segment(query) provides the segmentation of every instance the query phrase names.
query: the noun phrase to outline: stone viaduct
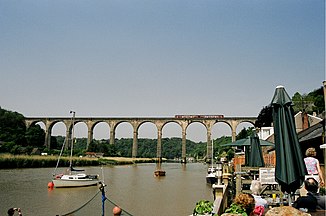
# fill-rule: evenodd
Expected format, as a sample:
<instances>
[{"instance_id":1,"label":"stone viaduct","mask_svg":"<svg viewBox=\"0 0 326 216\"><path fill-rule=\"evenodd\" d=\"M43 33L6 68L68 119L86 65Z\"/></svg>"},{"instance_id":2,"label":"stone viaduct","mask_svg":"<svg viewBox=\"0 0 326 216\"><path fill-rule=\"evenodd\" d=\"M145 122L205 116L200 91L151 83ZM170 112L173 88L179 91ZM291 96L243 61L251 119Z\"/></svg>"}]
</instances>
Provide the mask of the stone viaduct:
<instances>
[{"instance_id":1,"label":"stone viaduct","mask_svg":"<svg viewBox=\"0 0 326 216\"><path fill-rule=\"evenodd\" d=\"M25 117L25 123L27 128L35 124L42 122L45 126L45 131L46 135L45 142L45 146L50 147L51 133L54 125L59 122L63 122L66 127L66 137L71 138L72 128L72 123L82 122L86 124L88 129L88 137L87 146L90 144L93 138L93 129L98 123L105 122L109 125L110 131L110 144L114 145L116 127L121 123L126 122L131 124L133 128L133 136L132 157L137 157L137 152L138 146L137 142L138 138L138 130L141 125L148 122L153 123L157 129L157 157L161 159L162 147L161 143L163 127L168 123L173 122L178 124L182 130L182 160L186 161L186 134L187 128L191 123L198 122L205 126L207 133L207 159L210 160L212 152L211 136L211 132L213 125L219 122L222 122L226 124L231 128L232 134L232 141L236 141L236 129L239 124L244 122L254 124L256 117L235 117L213 116L198 116L186 115L184 116L177 116L169 118L167 117L121 117L123 118L115 117L77 117L73 120L68 117Z\"/></svg>"}]
</instances>

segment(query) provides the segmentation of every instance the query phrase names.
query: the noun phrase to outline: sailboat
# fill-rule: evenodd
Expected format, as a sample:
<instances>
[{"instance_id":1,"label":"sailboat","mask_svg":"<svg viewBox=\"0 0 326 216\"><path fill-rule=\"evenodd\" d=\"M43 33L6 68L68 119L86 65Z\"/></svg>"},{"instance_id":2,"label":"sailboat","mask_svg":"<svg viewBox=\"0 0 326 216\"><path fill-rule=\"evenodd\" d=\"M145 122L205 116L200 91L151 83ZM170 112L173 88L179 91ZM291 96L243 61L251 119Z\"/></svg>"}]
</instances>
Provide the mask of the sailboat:
<instances>
[{"instance_id":1,"label":"sailboat","mask_svg":"<svg viewBox=\"0 0 326 216\"><path fill-rule=\"evenodd\" d=\"M212 184L216 183L217 179L217 170L214 166L214 156L213 139L212 141L212 152L211 161L211 165L212 166L208 167L206 178L206 182L210 184Z\"/></svg>"},{"instance_id":2,"label":"sailboat","mask_svg":"<svg viewBox=\"0 0 326 216\"><path fill-rule=\"evenodd\" d=\"M67 169L66 173L62 174L55 174L59 164L60 158L62 154L66 140L65 138L65 140L61 150L53 176L52 182L54 187L58 188L67 187L79 187L92 186L96 185L100 183L99 176L94 174L90 175L85 173L84 170L80 170L73 168L72 163L72 159L74 140L74 128L75 114L74 110L69 112L73 114L71 119L72 123L72 132L70 160L68 169Z\"/></svg>"}]
</instances>

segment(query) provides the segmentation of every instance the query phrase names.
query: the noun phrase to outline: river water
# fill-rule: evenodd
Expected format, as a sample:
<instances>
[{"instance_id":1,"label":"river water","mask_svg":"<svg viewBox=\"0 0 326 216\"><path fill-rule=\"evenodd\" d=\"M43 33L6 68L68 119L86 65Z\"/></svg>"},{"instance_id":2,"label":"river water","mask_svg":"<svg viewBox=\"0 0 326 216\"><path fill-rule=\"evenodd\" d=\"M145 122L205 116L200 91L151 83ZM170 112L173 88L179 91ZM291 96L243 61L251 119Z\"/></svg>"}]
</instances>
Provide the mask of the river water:
<instances>
[{"instance_id":1,"label":"river water","mask_svg":"<svg viewBox=\"0 0 326 216\"><path fill-rule=\"evenodd\" d=\"M204 199L213 201L213 195L211 186L206 184L205 175L206 175L207 165L196 163L183 164L173 163L165 163L161 166L166 172L166 177L154 177L155 164L143 164L105 167L87 167L85 168L88 173L98 173L107 185L105 188L106 194L105 194L109 201L105 201L104 209L105 215L112 215L113 204L117 204L125 211L123 215L147 216L187 216L191 215L197 201ZM21 207L24 216L32 216L63 215L76 210L72 215L80 216L89 215L102 215L102 199L98 187L72 188L67 189L61 188L48 189L47 185L51 178L52 168L39 168L37 169L22 169L0 170L0 215L6 215L6 211L11 207ZM86 204L83 208L79 208L84 204Z\"/></svg>"}]
</instances>

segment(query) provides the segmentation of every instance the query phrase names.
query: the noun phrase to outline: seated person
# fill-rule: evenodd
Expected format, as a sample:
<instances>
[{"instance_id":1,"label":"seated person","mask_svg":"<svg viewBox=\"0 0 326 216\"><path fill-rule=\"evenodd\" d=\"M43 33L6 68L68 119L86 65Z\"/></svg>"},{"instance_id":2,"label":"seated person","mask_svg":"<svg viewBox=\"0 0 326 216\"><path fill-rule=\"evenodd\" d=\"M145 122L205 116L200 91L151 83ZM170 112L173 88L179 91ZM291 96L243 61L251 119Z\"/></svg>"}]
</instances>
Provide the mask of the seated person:
<instances>
[{"instance_id":1,"label":"seated person","mask_svg":"<svg viewBox=\"0 0 326 216\"><path fill-rule=\"evenodd\" d=\"M325 195L321 195L317 192L319 191L318 182L314 177L311 177L307 178L307 186L305 185L306 190L312 194L317 200L317 204L316 209L319 210L326 210L326 197ZM317 186L317 190L316 188Z\"/></svg>"},{"instance_id":2,"label":"seated person","mask_svg":"<svg viewBox=\"0 0 326 216\"><path fill-rule=\"evenodd\" d=\"M242 193L244 194L240 194L235 197L232 204L231 204L230 208L226 209L224 214L220 215L223 216L236 214L240 214L244 215L245 212L248 216L255 216L254 211L253 213L255 206L255 201L254 197L250 194L246 194Z\"/></svg>"},{"instance_id":3,"label":"seated person","mask_svg":"<svg viewBox=\"0 0 326 216\"><path fill-rule=\"evenodd\" d=\"M298 209L302 208L307 209L308 209L309 212L313 212L316 211L317 207L317 199L315 196L316 193L317 195L318 187L318 182L313 178L309 178L304 181L304 186L307 191L308 191L307 196L302 196L297 199L293 204L293 208L294 207Z\"/></svg>"},{"instance_id":4,"label":"seated person","mask_svg":"<svg viewBox=\"0 0 326 216\"><path fill-rule=\"evenodd\" d=\"M252 192L252 194L255 200L255 204L256 208L258 206L263 206L264 208L268 207L267 202L267 200L263 199L260 195L260 194L262 190L262 185L260 181L256 180L252 180L251 184L250 189Z\"/></svg>"}]
</instances>

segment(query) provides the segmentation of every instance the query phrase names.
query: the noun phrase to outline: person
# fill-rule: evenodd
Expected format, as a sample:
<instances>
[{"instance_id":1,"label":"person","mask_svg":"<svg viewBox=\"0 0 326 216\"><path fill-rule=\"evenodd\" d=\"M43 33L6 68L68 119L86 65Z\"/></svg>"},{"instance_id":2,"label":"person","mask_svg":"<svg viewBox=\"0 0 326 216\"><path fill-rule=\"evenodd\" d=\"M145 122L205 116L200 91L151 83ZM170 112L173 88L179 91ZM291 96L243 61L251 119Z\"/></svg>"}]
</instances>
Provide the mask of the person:
<instances>
[{"instance_id":1,"label":"person","mask_svg":"<svg viewBox=\"0 0 326 216\"><path fill-rule=\"evenodd\" d=\"M318 193L318 189L319 189L318 183L315 179L310 177L306 180L305 185L306 190L312 194L317 200L317 204L316 209L319 210L326 210L326 196L324 195L320 195L320 193Z\"/></svg>"},{"instance_id":2,"label":"person","mask_svg":"<svg viewBox=\"0 0 326 216\"><path fill-rule=\"evenodd\" d=\"M318 187L318 183L315 178L311 177L304 181L304 186L305 188L308 192L306 196L302 196L298 198L297 199L293 204L292 206L297 209L301 209L303 210L307 209L309 213L310 212L315 212L317 208L317 203L318 205L317 199L315 196L317 193Z\"/></svg>"},{"instance_id":3,"label":"person","mask_svg":"<svg viewBox=\"0 0 326 216\"><path fill-rule=\"evenodd\" d=\"M113 211L113 215L116 216L120 216L122 212L121 208L117 206L115 206L112 211Z\"/></svg>"},{"instance_id":4,"label":"person","mask_svg":"<svg viewBox=\"0 0 326 216\"><path fill-rule=\"evenodd\" d=\"M19 216L22 216L22 213L20 208L10 208L9 210L8 208L7 214L8 212L8 216L13 216L15 212L16 211L17 211Z\"/></svg>"},{"instance_id":5,"label":"person","mask_svg":"<svg viewBox=\"0 0 326 216\"><path fill-rule=\"evenodd\" d=\"M255 204L256 208L258 206L263 206L264 208L268 207L267 202L267 200L263 199L260 195L260 194L262 190L262 185L260 181L256 180L252 180L251 184L250 189L252 192L252 194L255 200Z\"/></svg>"},{"instance_id":6,"label":"person","mask_svg":"<svg viewBox=\"0 0 326 216\"><path fill-rule=\"evenodd\" d=\"M305 154L306 156L304 159L305 164L307 169L308 175L306 175L305 179L312 177L316 179L320 184L322 187L324 184L324 180L322 174L322 173L318 159L314 158L316 157L316 153L315 148L311 148L313 147L307 149Z\"/></svg>"},{"instance_id":7,"label":"person","mask_svg":"<svg viewBox=\"0 0 326 216\"><path fill-rule=\"evenodd\" d=\"M255 200L253 196L251 194L241 193L242 194L238 194L234 199L233 202L230 207L231 208L226 209L224 214L220 215L223 216L224 216L232 214L241 214L245 212L248 216L255 216L256 214L254 213L255 205Z\"/></svg>"}]
</instances>

